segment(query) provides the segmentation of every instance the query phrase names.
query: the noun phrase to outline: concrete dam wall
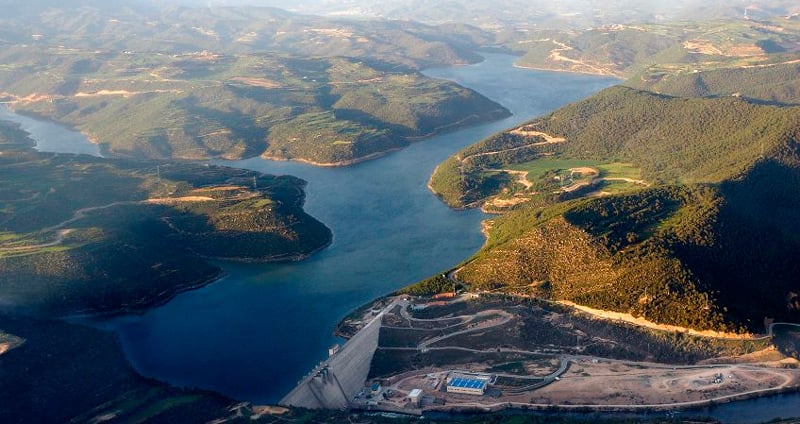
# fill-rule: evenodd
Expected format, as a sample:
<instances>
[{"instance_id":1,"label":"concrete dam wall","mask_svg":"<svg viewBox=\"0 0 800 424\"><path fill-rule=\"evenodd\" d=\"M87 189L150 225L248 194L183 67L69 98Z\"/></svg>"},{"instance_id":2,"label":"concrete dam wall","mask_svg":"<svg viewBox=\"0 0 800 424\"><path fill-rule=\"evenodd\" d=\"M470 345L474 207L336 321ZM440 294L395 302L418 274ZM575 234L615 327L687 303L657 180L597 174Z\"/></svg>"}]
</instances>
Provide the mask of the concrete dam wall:
<instances>
[{"instance_id":1,"label":"concrete dam wall","mask_svg":"<svg viewBox=\"0 0 800 424\"><path fill-rule=\"evenodd\" d=\"M316 368L294 389L280 401L280 405L302 407L312 409L341 409L348 408L350 400L364 387L364 383L368 375L374 353L378 346L379 336L381 325L381 314L361 330L346 343L340 351Z\"/></svg>"}]
</instances>

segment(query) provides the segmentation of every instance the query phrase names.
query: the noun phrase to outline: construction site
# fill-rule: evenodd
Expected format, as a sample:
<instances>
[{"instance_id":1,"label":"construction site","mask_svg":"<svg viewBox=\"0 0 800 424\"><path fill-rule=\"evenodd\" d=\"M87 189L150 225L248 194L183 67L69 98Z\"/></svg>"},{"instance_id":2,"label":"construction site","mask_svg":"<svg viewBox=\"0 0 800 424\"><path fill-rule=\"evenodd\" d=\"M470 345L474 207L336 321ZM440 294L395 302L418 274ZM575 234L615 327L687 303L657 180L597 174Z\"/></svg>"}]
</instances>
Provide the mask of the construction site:
<instances>
[{"instance_id":1,"label":"construction site","mask_svg":"<svg viewBox=\"0 0 800 424\"><path fill-rule=\"evenodd\" d=\"M660 331L595 317L580 311L534 302L471 295L419 298L405 296L383 299L342 323L355 333L342 348L331 348L330 357L313 370L281 403L309 408L358 409L421 415L428 411L494 411L507 408L528 409L586 409L604 411L675 410L800 389L800 364L791 352L796 352L800 328L788 326L766 338L720 339Z\"/></svg>"}]
</instances>

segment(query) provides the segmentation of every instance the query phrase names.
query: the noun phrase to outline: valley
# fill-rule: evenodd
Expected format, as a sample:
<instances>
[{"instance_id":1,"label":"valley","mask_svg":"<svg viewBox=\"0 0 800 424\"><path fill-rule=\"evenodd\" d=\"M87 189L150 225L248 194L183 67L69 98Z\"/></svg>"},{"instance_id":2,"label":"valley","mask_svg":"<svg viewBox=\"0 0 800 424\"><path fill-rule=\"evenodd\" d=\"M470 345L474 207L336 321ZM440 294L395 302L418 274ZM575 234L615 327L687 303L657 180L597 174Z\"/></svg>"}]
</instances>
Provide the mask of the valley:
<instances>
[{"instance_id":1,"label":"valley","mask_svg":"<svg viewBox=\"0 0 800 424\"><path fill-rule=\"evenodd\" d=\"M0 1L12 18L1 18L0 113L0 327L0 396L0 421L406 422L419 415L445 423L464 418L453 414L497 412L478 421L591 422L650 419L653 412L679 422L697 419L753 423L796 414L800 305L796 276L800 191L799 30L795 5L773 0L768 7L717 5L696 23L676 19L707 9L684 1L649 17L646 4L620 15L563 9L518 10L515 17L489 12L470 23L452 23L459 13L426 21L308 15L263 7L193 7L141 0L118 7L96 0L79 0L71 10L50 0L27 4ZM400 2L387 15L413 16Z\"/></svg>"}]
</instances>

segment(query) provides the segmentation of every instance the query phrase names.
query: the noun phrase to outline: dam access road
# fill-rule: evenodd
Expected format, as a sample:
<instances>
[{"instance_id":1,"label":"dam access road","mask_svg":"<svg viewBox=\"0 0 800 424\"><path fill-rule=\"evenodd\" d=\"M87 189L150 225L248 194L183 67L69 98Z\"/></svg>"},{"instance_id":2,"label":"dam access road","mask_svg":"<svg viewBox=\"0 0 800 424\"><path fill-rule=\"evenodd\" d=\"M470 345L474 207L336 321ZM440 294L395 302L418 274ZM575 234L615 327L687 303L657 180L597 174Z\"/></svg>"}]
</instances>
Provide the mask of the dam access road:
<instances>
[{"instance_id":1,"label":"dam access road","mask_svg":"<svg viewBox=\"0 0 800 424\"><path fill-rule=\"evenodd\" d=\"M611 342L596 334L584 334L572 345L545 344L524 348L514 334L520 325L542 330L566 317L562 312L551 311L533 319L518 305L491 303L466 294L446 302L434 299L410 299L404 296L378 300L364 315L344 323L351 328L360 328L340 352L318 366L283 400L281 404L317 408L352 408L420 415L432 411L495 411L507 408L612 411L673 411L798 390L800 383L798 361L770 348L721 362L700 361L694 364L660 363L650 360L632 360L612 359L589 354L591 346ZM446 381L451 372L490 373L495 379L483 397L446 392ZM380 392L364 398L370 374L379 376ZM425 390L421 405L412 404L407 396L417 389Z\"/></svg>"}]
</instances>

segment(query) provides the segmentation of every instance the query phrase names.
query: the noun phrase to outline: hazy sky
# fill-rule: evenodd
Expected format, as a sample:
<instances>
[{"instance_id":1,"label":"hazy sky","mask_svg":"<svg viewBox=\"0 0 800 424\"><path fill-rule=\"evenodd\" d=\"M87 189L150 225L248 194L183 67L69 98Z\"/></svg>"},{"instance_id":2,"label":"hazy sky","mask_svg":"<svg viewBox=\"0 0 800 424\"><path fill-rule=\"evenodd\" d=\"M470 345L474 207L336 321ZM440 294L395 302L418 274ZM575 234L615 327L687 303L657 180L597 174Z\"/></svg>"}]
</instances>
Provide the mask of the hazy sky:
<instances>
[{"instance_id":1,"label":"hazy sky","mask_svg":"<svg viewBox=\"0 0 800 424\"><path fill-rule=\"evenodd\" d=\"M793 10L800 9L796 0L630 0L467 0L313 0L156 0L163 2L179 2L185 4L212 6L250 5L257 6L267 6L310 11L329 11L355 8L375 10L377 8L395 9L411 6L425 6L422 8L435 8L437 4L458 4L466 11L472 7L478 10L491 6L499 9L511 6L520 6L541 8L545 10L561 10L568 9L584 13L605 9L609 12L624 12L625 8L649 11L655 14L678 10L688 10L722 8L743 9L746 7L786 9Z\"/></svg>"}]
</instances>

